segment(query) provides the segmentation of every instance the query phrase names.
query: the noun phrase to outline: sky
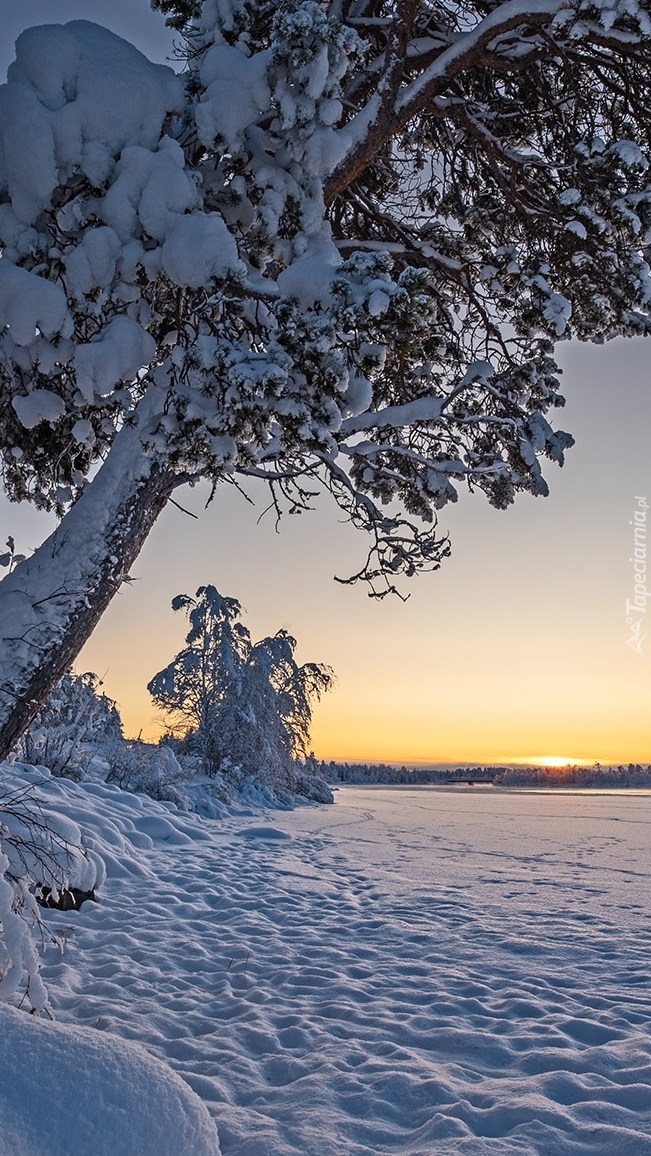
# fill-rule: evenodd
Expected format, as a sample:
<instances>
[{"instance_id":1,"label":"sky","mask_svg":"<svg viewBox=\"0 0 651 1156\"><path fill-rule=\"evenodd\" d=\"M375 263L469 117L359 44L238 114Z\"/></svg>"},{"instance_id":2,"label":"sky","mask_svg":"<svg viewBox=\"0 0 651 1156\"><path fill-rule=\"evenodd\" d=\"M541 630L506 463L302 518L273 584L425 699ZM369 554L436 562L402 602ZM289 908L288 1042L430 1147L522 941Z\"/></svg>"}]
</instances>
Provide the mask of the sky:
<instances>
[{"instance_id":1,"label":"sky","mask_svg":"<svg viewBox=\"0 0 651 1156\"><path fill-rule=\"evenodd\" d=\"M313 513L285 519L277 533L271 515L258 519L267 504L265 490L251 490L252 507L232 487L222 484L208 510L203 486L176 492L176 499L199 517L193 518L168 505L131 571L135 581L121 590L78 659L77 670L95 670L118 703L128 736L154 737L165 727L146 690L147 681L181 649L187 622L170 608L171 598L209 583L241 601L254 640L284 627L298 639L297 659L330 664L336 675L335 689L315 708L312 736L315 753L324 758L401 762L651 762L651 629L640 653L627 643L626 601L633 599L633 524L639 497L651 503L651 344L619 340L604 346L560 346L567 406L553 420L577 438L562 470L548 462L549 498L520 497L507 512L493 510L481 494L466 495L440 514L440 528L450 533L453 553L437 573L421 576L403 585L409 600L370 600L362 586L339 586L332 576L354 573L364 556L365 542L324 494ZM96 20L132 41L153 59L165 60L172 37L144 0L21 0L0 0L0 71L3 75L22 26L82 18ZM23 553L37 546L53 526L47 517L0 499L0 541L11 532Z\"/></svg>"}]
</instances>

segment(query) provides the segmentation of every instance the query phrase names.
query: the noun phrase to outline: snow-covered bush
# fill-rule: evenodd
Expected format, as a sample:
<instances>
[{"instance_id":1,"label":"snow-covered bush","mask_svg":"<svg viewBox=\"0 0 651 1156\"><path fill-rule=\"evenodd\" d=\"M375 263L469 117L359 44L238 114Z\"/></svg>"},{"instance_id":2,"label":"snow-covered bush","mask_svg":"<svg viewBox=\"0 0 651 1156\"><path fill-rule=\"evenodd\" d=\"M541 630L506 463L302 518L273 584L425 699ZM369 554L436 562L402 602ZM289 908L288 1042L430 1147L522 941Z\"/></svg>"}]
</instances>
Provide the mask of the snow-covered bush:
<instances>
[{"instance_id":1,"label":"snow-covered bush","mask_svg":"<svg viewBox=\"0 0 651 1156\"><path fill-rule=\"evenodd\" d=\"M85 847L80 829L73 821L43 808L33 787L28 784L4 789L0 794L0 1000L12 1000L24 987L24 995L35 1012L48 1007L47 993L40 977L37 942L58 942L47 930L40 915L38 902L48 900L51 906L70 895L82 893L89 895L105 880L104 863L97 854Z\"/></svg>"},{"instance_id":2,"label":"snow-covered bush","mask_svg":"<svg viewBox=\"0 0 651 1156\"><path fill-rule=\"evenodd\" d=\"M120 740L114 744L108 756L109 770L105 781L119 785L122 789L145 793L156 800L173 802L182 810L188 810L189 804L183 788L201 767L200 760L191 760L183 767L169 745L156 745L138 741Z\"/></svg>"},{"instance_id":3,"label":"snow-covered bush","mask_svg":"<svg viewBox=\"0 0 651 1156\"><path fill-rule=\"evenodd\" d=\"M332 803L334 799L333 793L322 772L321 765L311 754L304 761L295 763L294 772L294 787L295 793L304 797L310 801L321 803Z\"/></svg>"},{"instance_id":4,"label":"snow-covered bush","mask_svg":"<svg viewBox=\"0 0 651 1156\"><path fill-rule=\"evenodd\" d=\"M48 1004L47 992L39 974L38 954L30 925L42 929L37 905L24 877L15 877L11 874L9 858L4 850L4 840L0 837L0 1000L8 1000L15 996L26 975L26 994L33 1010L43 1010Z\"/></svg>"},{"instance_id":5,"label":"snow-covered bush","mask_svg":"<svg viewBox=\"0 0 651 1156\"><path fill-rule=\"evenodd\" d=\"M95 674L88 672L78 675L68 673L62 678L40 712L20 739L15 749L15 756L19 761L32 765L45 765L53 775L79 781L88 767L97 746L103 742L115 741L121 737L122 730L120 717L115 702L101 691L102 682Z\"/></svg>"}]
</instances>

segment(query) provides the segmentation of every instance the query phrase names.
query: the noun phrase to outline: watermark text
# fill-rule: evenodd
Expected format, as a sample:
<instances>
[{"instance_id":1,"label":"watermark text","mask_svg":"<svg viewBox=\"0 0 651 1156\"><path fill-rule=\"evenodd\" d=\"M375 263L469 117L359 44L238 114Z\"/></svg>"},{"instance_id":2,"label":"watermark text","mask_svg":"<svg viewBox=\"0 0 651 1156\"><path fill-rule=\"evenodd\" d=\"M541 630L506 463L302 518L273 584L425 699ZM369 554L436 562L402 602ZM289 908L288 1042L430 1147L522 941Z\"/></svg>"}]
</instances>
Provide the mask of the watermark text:
<instances>
[{"instance_id":1,"label":"watermark text","mask_svg":"<svg viewBox=\"0 0 651 1156\"><path fill-rule=\"evenodd\" d=\"M636 496L636 508L629 524L632 528L633 544L633 553L629 560L633 566L633 598L626 598L626 623L629 635L625 643L646 658L642 645L646 635L645 618L647 611L647 599L651 597L651 591L647 591L647 518L648 506L646 497Z\"/></svg>"}]
</instances>

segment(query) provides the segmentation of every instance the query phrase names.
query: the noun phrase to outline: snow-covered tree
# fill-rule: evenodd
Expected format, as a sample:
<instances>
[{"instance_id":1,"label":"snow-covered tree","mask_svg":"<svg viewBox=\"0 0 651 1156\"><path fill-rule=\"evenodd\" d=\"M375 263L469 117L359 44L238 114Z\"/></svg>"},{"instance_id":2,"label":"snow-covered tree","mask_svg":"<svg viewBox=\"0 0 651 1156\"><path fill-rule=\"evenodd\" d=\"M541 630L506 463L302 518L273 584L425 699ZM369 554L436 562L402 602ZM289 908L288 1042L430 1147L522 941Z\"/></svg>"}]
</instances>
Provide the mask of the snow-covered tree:
<instances>
[{"instance_id":1,"label":"snow-covered tree","mask_svg":"<svg viewBox=\"0 0 651 1156\"><path fill-rule=\"evenodd\" d=\"M234 598L222 597L213 585L197 589L196 596L178 595L172 600L172 610L185 612L190 623L185 646L168 666L153 677L147 687L157 705L170 715L174 725L203 731L211 714L237 680L250 652L251 644L249 631L239 620L242 610L240 603Z\"/></svg>"},{"instance_id":2,"label":"snow-covered tree","mask_svg":"<svg viewBox=\"0 0 651 1156\"><path fill-rule=\"evenodd\" d=\"M553 342L648 333L651 284L644 249L651 219L649 77L651 24L646 0L327 0L154 0L182 35L183 72L151 63L114 34L82 20L23 32L0 99L0 393L4 418L0 446L6 491L63 515L58 530L35 555L16 565L0 586L0 752L9 750L81 647L128 571L157 515L178 484L201 479L266 478L278 509L302 507L321 484L371 537L368 555L358 573L381 595L402 575L437 566L449 550L435 515L463 487L482 490L496 507L506 507L518 491L545 494L541 457L561 463L572 438L551 428L549 412L561 403Z\"/></svg>"},{"instance_id":3,"label":"snow-covered tree","mask_svg":"<svg viewBox=\"0 0 651 1156\"><path fill-rule=\"evenodd\" d=\"M316 664L297 665L294 659L296 641L282 629L275 636L266 638L252 646L237 680L228 690L218 708L207 720L205 749L209 765L216 770L234 769L239 776L253 775L262 781L292 785L295 777L295 762L308 756L313 701L332 685L332 672L326 667Z\"/></svg>"},{"instance_id":4,"label":"snow-covered tree","mask_svg":"<svg viewBox=\"0 0 651 1156\"><path fill-rule=\"evenodd\" d=\"M263 781L291 784L296 760L308 757L313 703L332 686L333 676L329 667L311 662L299 667L294 658L296 640L284 630L253 645L248 629L239 620L243 609L235 598L223 598L212 584L199 588L195 598L181 594L172 601L173 610L185 609L191 623L185 646L165 669L156 674L147 686L156 704L172 715L172 721L194 727L192 746L200 751L211 773L236 773L238 777L253 775Z\"/></svg>"}]
</instances>

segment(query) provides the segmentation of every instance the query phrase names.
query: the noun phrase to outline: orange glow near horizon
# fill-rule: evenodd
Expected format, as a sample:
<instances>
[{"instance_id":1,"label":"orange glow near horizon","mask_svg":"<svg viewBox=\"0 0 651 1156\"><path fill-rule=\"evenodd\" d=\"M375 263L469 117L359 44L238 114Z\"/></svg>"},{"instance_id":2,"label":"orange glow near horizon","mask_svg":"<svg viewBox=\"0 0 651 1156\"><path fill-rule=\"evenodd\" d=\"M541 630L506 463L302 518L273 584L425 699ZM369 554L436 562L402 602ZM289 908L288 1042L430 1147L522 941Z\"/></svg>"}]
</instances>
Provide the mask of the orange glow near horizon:
<instances>
[{"instance_id":1,"label":"orange glow near horizon","mask_svg":"<svg viewBox=\"0 0 651 1156\"><path fill-rule=\"evenodd\" d=\"M414 766L521 766L560 769L575 767L614 766L633 764L651 765L651 753L628 750L619 755L610 752L602 758L567 755L522 755L518 753L497 754L491 750L484 752L469 752L462 747L456 750L452 747L443 753L415 753L408 743L403 746L392 743L386 746L377 746L370 741L367 733L360 733L357 743L342 745L333 741L330 733L327 743L313 742L316 757L325 761ZM149 726L140 726L141 715L136 706L136 713L132 714L128 707L122 710L125 737L138 738L144 741L157 742L165 728L161 720L156 722L152 719Z\"/></svg>"},{"instance_id":2,"label":"orange glow near horizon","mask_svg":"<svg viewBox=\"0 0 651 1156\"><path fill-rule=\"evenodd\" d=\"M471 719L457 705L462 683L456 672L433 708L436 687L425 683L425 671L416 669L407 696L398 695L383 679L374 662L366 670L346 669L340 658L340 674L334 689L314 707L311 744L317 757L329 761L401 764L522 765L547 767L651 764L648 713L639 695L634 696L630 685L619 700L613 694L611 711L596 722L587 695L570 696L568 684L562 710L557 692L539 693L538 702L527 710L527 692L512 684L509 703L492 695L476 706ZM141 622L143 645L127 652L110 619L100 627L94 645L90 644L78 669L110 669L104 680L107 693L118 699L126 735L156 742L166 727L145 689L148 680L173 655L183 634L184 620L169 615L178 632L175 640ZM146 617L145 591L130 589L126 597L141 602L130 623L135 638L140 612ZM324 653L326 638L313 638L301 653L305 660Z\"/></svg>"},{"instance_id":3,"label":"orange glow near horizon","mask_svg":"<svg viewBox=\"0 0 651 1156\"><path fill-rule=\"evenodd\" d=\"M254 639L285 625L301 641L299 661L322 660L334 666L337 678L334 689L315 705L310 741L317 757L337 761L415 765L422 764L577 766L651 764L651 729L648 708L648 669L616 639L610 653L613 669L621 647L617 685L606 663L600 680L581 653L567 657L566 669L555 673L539 660L535 695L530 682L513 673L514 655L508 653L498 677L491 677L490 654L481 653L480 622L471 623L477 644L474 675L484 686L481 697L468 702L465 671L455 652L455 638L438 637L445 679L428 670L427 649L422 645L425 614L416 614L418 591L407 607L357 605L360 620L356 637L366 639L362 659L349 643L352 633L333 640L327 615L315 622L309 605L299 608L297 591L290 618L283 619L275 606L251 624ZM125 590L99 627L76 669L100 671L108 694L118 700L126 735L156 741L166 726L146 691L147 681L172 658L184 639L186 620L171 613L167 597L156 605L148 594L146 580ZM193 587L177 575L170 582L170 596ZM394 672L382 664L382 647L392 650ZM383 614L383 631L373 630L372 614ZM235 582L222 583L225 594L238 589ZM435 620L429 629L434 636L439 626ZM254 606L252 594L241 599ZM626 679L626 662L633 673ZM527 660L523 649L518 664Z\"/></svg>"},{"instance_id":4,"label":"orange glow near horizon","mask_svg":"<svg viewBox=\"0 0 651 1156\"><path fill-rule=\"evenodd\" d=\"M260 637L283 624L301 639L300 661L323 660L334 666L338 678L333 690L315 705L310 741L317 757L328 761L402 764L527 765L546 767L651 764L651 742L646 681L622 678L616 687L605 670L603 687L591 675L579 654L555 680L543 669L534 697L526 681L514 677L507 664L491 684L489 662L480 654L475 663L486 688L480 701L465 702L464 669L455 662L454 639L447 645L445 682L433 677L420 657L417 623L410 624L414 658L410 663L400 660L398 675L388 675L380 660L380 646L405 646L402 608L382 607L387 626L382 638L368 626L366 652L361 663L344 636L335 649L326 618L314 626L309 607L299 615L295 602L293 617L284 621L274 608L263 621L254 623L252 636ZM106 693L118 700L126 735L156 742L166 724L146 691L147 682L179 649L185 630L185 620L166 609L165 598L159 608L151 604L144 581L126 591L98 629L76 669L98 671L103 676ZM192 589L191 583L178 580L169 593ZM238 587L234 583L222 584L225 594ZM624 662L630 658L622 646Z\"/></svg>"},{"instance_id":5,"label":"orange glow near horizon","mask_svg":"<svg viewBox=\"0 0 651 1156\"><path fill-rule=\"evenodd\" d=\"M392 703L383 700L383 684L367 675L363 705L358 697L351 707L352 696L341 683L315 707L312 728L312 747L317 757L327 761L383 763L403 765L444 764L499 766L504 764L548 767L651 764L649 728L639 704L620 721L606 718L597 730L586 717L552 717L553 703L542 700L539 717L517 718L518 710L498 712L492 699L474 718L470 729L448 703L433 727L427 702ZM114 654L109 675L105 679L107 693L117 696L126 735L156 742L165 729L164 719L154 706L145 689L146 681L175 650L160 638L160 661L153 661L152 645L147 656L126 668L127 655ZM77 669L91 669L99 663L87 652L88 661ZM459 686L454 682L450 688L450 700ZM350 684L354 687L354 672L350 672ZM125 664L121 670L117 669L120 658ZM550 748L563 754L549 754ZM308 654L320 652L310 647Z\"/></svg>"},{"instance_id":6,"label":"orange glow near horizon","mask_svg":"<svg viewBox=\"0 0 651 1156\"><path fill-rule=\"evenodd\" d=\"M461 744L457 747L447 744L444 748L428 753L417 751L406 742L403 747L394 743L379 746L369 740L368 734L361 735L358 743L334 744L330 733L328 745L314 742L315 754L326 761L416 766L424 765L523 766L561 769L569 767L618 766L631 764L651 765L651 751L640 748L639 744L614 750L609 746L597 755L588 755L582 750L581 754L564 756L542 755L523 755L516 751L500 753L489 747L485 750L475 748L471 750Z\"/></svg>"}]
</instances>

